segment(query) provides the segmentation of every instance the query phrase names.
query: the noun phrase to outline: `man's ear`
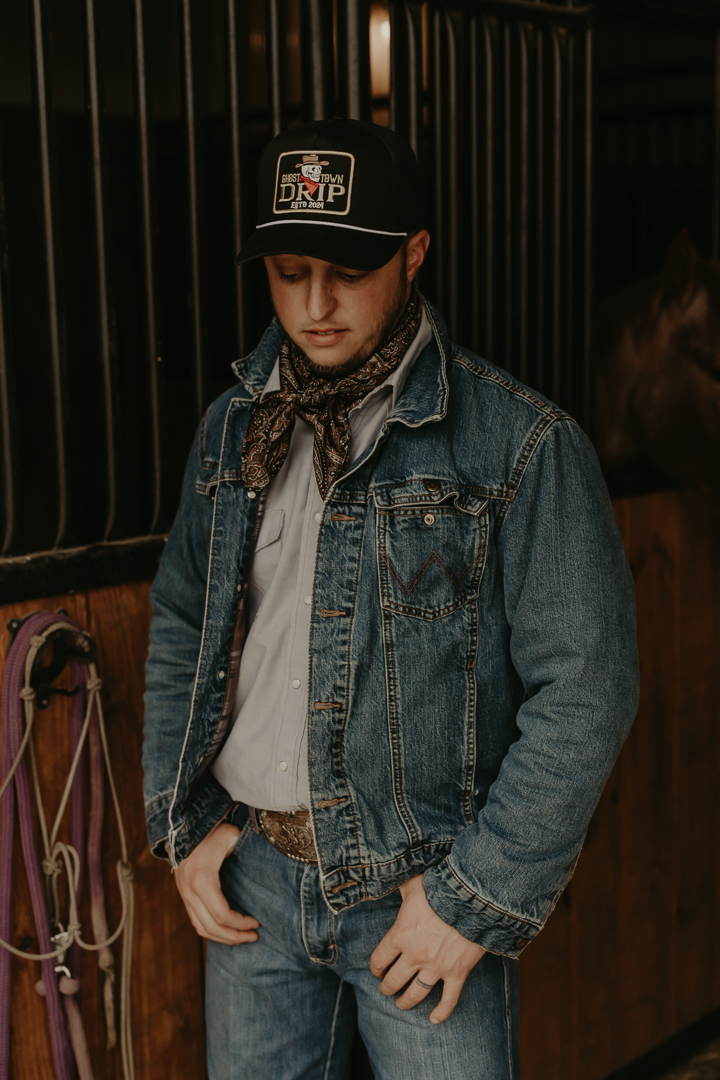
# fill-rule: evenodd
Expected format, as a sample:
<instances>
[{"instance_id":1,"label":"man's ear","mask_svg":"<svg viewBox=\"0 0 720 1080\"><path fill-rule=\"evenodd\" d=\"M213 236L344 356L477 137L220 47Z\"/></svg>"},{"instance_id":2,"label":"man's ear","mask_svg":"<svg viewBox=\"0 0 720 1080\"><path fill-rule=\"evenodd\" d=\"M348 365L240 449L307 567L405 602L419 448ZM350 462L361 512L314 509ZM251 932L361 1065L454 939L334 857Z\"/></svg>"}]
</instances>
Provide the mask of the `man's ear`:
<instances>
[{"instance_id":1,"label":"man's ear","mask_svg":"<svg viewBox=\"0 0 720 1080\"><path fill-rule=\"evenodd\" d=\"M410 235L407 240L406 257L406 270L408 281L411 282L416 276L425 258L430 242L430 237L428 231L423 229Z\"/></svg>"},{"instance_id":2,"label":"man's ear","mask_svg":"<svg viewBox=\"0 0 720 1080\"><path fill-rule=\"evenodd\" d=\"M665 261L663 289L659 305L666 308L675 305L687 307L702 286L700 271L700 256L691 239L687 229L682 229L676 236L669 247Z\"/></svg>"}]
</instances>

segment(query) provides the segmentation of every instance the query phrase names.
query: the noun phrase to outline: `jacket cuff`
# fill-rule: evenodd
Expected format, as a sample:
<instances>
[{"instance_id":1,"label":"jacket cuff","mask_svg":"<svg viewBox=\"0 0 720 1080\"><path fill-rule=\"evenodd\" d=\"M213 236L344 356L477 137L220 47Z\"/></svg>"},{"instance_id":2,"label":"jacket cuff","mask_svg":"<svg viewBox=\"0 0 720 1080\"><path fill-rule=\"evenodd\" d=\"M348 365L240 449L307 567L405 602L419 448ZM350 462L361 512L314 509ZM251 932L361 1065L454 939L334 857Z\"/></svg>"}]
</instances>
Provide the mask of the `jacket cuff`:
<instances>
[{"instance_id":1,"label":"jacket cuff","mask_svg":"<svg viewBox=\"0 0 720 1080\"><path fill-rule=\"evenodd\" d=\"M150 848L153 855L160 859L167 861L168 857L165 846L168 838L169 826L169 810L174 792L170 791L163 795L158 797L146 806L147 829Z\"/></svg>"},{"instance_id":2,"label":"jacket cuff","mask_svg":"<svg viewBox=\"0 0 720 1080\"><path fill-rule=\"evenodd\" d=\"M485 950L515 959L543 927L497 908L470 890L454 872L447 858L439 864L426 870L423 875L423 884L428 902L438 916L468 939L478 944Z\"/></svg>"}]
</instances>

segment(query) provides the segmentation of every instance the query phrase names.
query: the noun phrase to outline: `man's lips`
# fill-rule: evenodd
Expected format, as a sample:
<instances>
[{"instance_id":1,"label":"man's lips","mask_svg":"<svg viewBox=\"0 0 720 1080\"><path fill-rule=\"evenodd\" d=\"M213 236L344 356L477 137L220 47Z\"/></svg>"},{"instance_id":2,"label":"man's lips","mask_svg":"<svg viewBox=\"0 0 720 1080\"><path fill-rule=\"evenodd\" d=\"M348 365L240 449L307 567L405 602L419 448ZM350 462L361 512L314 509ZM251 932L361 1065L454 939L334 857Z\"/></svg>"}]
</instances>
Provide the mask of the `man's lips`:
<instances>
[{"instance_id":1,"label":"man's lips","mask_svg":"<svg viewBox=\"0 0 720 1080\"><path fill-rule=\"evenodd\" d=\"M307 344L319 347L328 347L336 344L341 341L348 332L348 328L331 328L333 327L314 330L307 330L303 332L306 339Z\"/></svg>"}]
</instances>

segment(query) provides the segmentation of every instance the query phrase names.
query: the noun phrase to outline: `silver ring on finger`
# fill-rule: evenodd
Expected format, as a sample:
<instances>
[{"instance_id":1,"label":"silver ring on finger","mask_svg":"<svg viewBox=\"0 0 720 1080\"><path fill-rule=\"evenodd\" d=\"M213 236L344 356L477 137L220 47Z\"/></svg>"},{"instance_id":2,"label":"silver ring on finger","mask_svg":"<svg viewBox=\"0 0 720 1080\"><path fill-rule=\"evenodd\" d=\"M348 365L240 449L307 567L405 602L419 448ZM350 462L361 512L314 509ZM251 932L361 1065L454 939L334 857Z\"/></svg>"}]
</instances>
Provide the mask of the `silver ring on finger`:
<instances>
[{"instance_id":1,"label":"silver ring on finger","mask_svg":"<svg viewBox=\"0 0 720 1080\"><path fill-rule=\"evenodd\" d=\"M418 975L415 980L423 989L430 990L434 988L434 984L428 984L422 981Z\"/></svg>"}]
</instances>

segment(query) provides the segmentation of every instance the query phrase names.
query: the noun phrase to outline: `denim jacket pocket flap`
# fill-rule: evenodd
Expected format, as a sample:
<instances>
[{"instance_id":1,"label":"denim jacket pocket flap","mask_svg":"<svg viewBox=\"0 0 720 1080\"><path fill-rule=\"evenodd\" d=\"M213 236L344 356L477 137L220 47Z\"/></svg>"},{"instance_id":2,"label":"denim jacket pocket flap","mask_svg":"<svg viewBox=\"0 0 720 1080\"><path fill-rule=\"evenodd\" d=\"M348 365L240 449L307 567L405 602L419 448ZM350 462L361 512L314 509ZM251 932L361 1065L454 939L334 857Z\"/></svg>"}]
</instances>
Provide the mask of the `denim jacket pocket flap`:
<instances>
[{"instance_id":1,"label":"denim jacket pocket flap","mask_svg":"<svg viewBox=\"0 0 720 1080\"><path fill-rule=\"evenodd\" d=\"M396 507L422 505L436 505L459 495L459 489L457 479L445 479L431 476L418 479L406 481L400 484L377 487L372 491L376 506L380 509L391 509Z\"/></svg>"},{"instance_id":2,"label":"denim jacket pocket flap","mask_svg":"<svg viewBox=\"0 0 720 1080\"><path fill-rule=\"evenodd\" d=\"M446 616L478 597L487 548L488 518L486 506L478 513L461 509L456 500L449 500L441 505L426 502L422 505L397 507L387 510L378 510L377 536L381 602L385 610L430 621Z\"/></svg>"}]
</instances>

